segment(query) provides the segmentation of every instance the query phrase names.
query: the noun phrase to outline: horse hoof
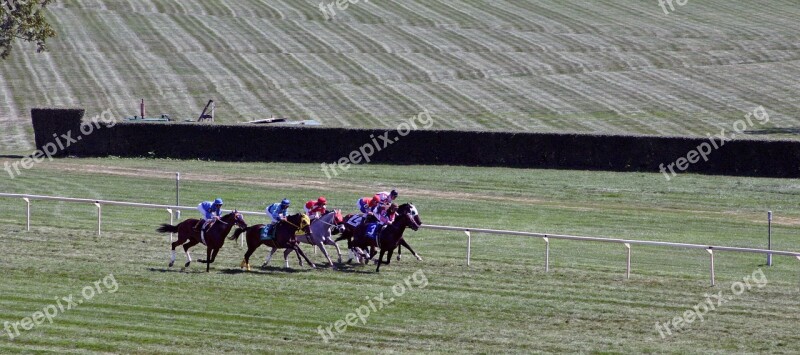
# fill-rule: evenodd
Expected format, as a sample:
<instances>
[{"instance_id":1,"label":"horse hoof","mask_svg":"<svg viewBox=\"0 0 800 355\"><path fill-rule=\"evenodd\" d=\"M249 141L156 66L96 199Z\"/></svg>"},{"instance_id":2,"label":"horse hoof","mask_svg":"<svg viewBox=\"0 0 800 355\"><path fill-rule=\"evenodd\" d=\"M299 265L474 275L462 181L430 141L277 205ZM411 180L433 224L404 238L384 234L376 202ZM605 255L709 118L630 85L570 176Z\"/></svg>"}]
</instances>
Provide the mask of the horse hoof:
<instances>
[{"instance_id":1,"label":"horse hoof","mask_svg":"<svg viewBox=\"0 0 800 355\"><path fill-rule=\"evenodd\" d=\"M175 262L170 262L168 266L169 267L173 267L174 263Z\"/></svg>"},{"instance_id":2,"label":"horse hoof","mask_svg":"<svg viewBox=\"0 0 800 355\"><path fill-rule=\"evenodd\" d=\"M186 262L184 268L188 268L190 266L190 262Z\"/></svg>"},{"instance_id":3,"label":"horse hoof","mask_svg":"<svg viewBox=\"0 0 800 355\"><path fill-rule=\"evenodd\" d=\"M421 256L417 255L414 256L416 257L418 261L422 261L423 260Z\"/></svg>"},{"instance_id":4,"label":"horse hoof","mask_svg":"<svg viewBox=\"0 0 800 355\"><path fill-rule=\"evenodd\" d=\"M354 259L349 259L347 262L347 264L351 264L353 260Z\"/></svg>"},{"instance_id":5,"label":"horse hoof","mask_svg":"<svg viewBox=\"0 0 800 355\"><path fill-rule=\"evenodd\" d=\"M402 260L401 259L401 255L398 255L396 259L398 261Z\"/></svg>"},{"instance_id":6,"label":"horse hoof","mask_svg":"<svg viewBox=\"0 0 800 355\"><path fill-rule=\"evenodd\" d=\"M248 272L251 271L251 267L248 263L246 266L246 269Z\"/></svg>"},{"instance_id":7,"label":"horse hoof","mask_svg":"<svg viewBox=\"0 0 800 355\"><path fill-rule=\"evenodd\" d=\"M240 264L240 268L245 268L248 264L243 260Z\"/></svg>"},{"instance_id":8,"label":"horse hoof","mask_svg":"<svg viewBox=\"0 0 800 355\"><path fill-rule=\"evenodd\" d=\"M268 266L268 264L266 263L262 264L261 267L262 269L266 269Z\"/></svg>"}]
</instances>

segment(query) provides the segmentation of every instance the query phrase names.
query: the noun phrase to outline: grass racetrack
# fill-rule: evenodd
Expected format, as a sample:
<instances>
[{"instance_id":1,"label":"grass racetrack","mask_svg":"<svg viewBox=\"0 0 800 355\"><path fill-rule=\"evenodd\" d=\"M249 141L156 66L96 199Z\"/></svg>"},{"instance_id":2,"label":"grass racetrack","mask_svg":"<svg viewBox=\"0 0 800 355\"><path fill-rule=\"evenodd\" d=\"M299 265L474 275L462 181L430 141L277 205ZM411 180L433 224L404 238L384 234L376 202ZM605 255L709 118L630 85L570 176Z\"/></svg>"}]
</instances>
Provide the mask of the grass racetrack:
<instances>
[{"instance_id":1,"label":"grass racetrack","mask_svg":"<svg viewBox=\"0 0 800 355\"><path fill-rule=\"evenodd\" d=\"M775 256L775 266L768 268L762 255L720 253L716 254L717 287L710 287L706 251L633 246L633 277L625 281L625 248L616 244L551 241L551 273L544 273L544 243L539 239L474 235L472 267L465 266L465 235L427 230L409 231L406 239L425 258L420 263L407 254L376 274L373 267L341 265L341 270L299 268L293 256L288 271L276 255L269 269L241 272L238 265L245 250L228 241L208 275L196 261L186 272L179 272L184 258L179 252L175 268L168 268L167 238L152 231L168 218L167 212L107 206L103 208L103 236L96 236L96 212L94 206L34 201L32 232L24 232L24 201L3 199L0 269L0 322L17 322L112 273L119 286L115 293L104 293L11 340L3 330L0 340L0 352L227 353L291 352L297 353L392 352L605 352L644 353L798 352L800 261ZM22 177L0 180L0 191L168 204L174 202L173 171L182 171L182 204L222 196L228 207L259 211L268 203L289 196L295 205L324 193L332 205L353 212L356 198L381 189L397 187L401 201L416 203L424 223L750 247L766 247L766 209L775 211L773 247L782 250L800 250L795 231L800 220L797 183L790 180L681 175L666 183L659 174L503 169L498 168L354 166L338 179L324 180L315 164L249 164L112 158L108 159L59 159L24 171ZM392 303L325 343L316 330L338 321L379 295L392 296L392 287L416 273L425 277L427 286L410 288ZM682 331L662 339L654 326L679 316L718 292L730 299ZM762 269L768 283L735 296L730 286ZM268 250L261 248L252 258L259 266ZM248 224L263 223L265 218L247 217ZM321 253L309 256L323 267ZM205 252L195 247L195 260Z\"/></svg>"}]
</instances>

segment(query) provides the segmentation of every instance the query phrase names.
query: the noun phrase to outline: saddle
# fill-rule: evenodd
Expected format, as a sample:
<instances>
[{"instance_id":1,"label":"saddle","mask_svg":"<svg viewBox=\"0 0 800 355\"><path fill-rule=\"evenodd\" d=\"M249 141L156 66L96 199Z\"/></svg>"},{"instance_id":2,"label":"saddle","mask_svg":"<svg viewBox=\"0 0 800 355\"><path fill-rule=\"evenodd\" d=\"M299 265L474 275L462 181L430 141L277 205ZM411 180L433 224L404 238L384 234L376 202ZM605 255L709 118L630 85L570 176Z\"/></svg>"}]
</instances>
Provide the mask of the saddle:
<instances>
[{"instance_id":1,"label":"saddle","mask_svg":"<svg viewBox=\"0 0 800 355\"><path fill-rule=\"evenodd\" d=\"M360 215L356 214L357 215L353 215L346 223L350 225L355 228L358 227L363 221L364 219L365 218Z\"/></svg>"},{"instance_id":2,"label":"saddle","mask_svg":"<svg viewBox=\"0 0 800 355\"><path fill-rule=\"evenodd\" d=\"M381 225L377 223L372 223L367 226L367 228L365 234L366 237L372 240L376 240L377 236L386 228L386 225Z\"/></svg>"},{"instance_id":3,"label":"saddle","mask_svg":"<svg viewBox=\"0 0 800 355\"><path fill-rule=\"evenodd\" d=\"M273 228L272 229L270 225L266 225L261 229L260 238L260 239L263 243L263 241L274 240L276 236L276 234L277 228ZM277 227L277 224L274 226Z\"/></svg>"}]
</instances>

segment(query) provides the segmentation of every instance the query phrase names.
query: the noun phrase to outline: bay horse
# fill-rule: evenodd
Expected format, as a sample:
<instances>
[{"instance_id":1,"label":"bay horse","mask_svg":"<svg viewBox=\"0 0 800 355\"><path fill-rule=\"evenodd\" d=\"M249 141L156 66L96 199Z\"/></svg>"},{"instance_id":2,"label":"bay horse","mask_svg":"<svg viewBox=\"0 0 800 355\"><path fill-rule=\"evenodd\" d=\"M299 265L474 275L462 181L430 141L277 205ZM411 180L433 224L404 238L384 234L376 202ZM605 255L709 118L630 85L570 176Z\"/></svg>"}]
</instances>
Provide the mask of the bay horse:
<instances>
[{"instance_id":1,"label":"bay horse","mask_svg":"<svg viewBox=\"0 0 800 355\"><path fill-rule=\"evenodd\" d=\"M325 245L331 245L335 246L338 256L338 262L342 263L341 251L337 244L331 237L333 228L337 228L344 221L340 210L334 210L327 213L319 218L312 221L309 228L310 233L296 236L298 242L311 244L321 249L324 255L332 268L336 268L324 246ZM277 249L273 248L266 260L265 265L269 262L273 254Z\"/></svg>"},{"instance_id":2,"label":"bay horse","mask_svg":"<svg viewBox=\"0 0 800 355\"><path fill-rule=\"evenodd\" d=\"M275 228L275 238L262 241L261 234L264 224L260 224L238 229L228 239L233 240L237 240L242 233L245 233L248 249L240 265L240 267L250 271L251 267L249 263L249 259L256 249L262 245L273 248L273 252L279 248L287 250L284 253L285 267L288 268L288 255L294 250L298 255L303 257L312 268L317 268L308 258L299 246L299 243L296 238L296 232L301 231L307 234L309 230L310 221L307 215L303 214L296 214L291 216L287 217L285 221L280 221L272 227Z\"/></svg>"},{"instance_id":3,"label":"bay horse","mask_svg":"<svg viewBox=\"0 0 800 355\"><path fill-rule=\"evenodd\" d=\"M356 258L358 263L364 262L374 256L377 253L376 246L371 244L363 246L362 248L370 248L372 252L369 256L364 252L357 252L353 244L354 235L362 235L366 233L367 224L377 222L376 216L370 214L360 220L357 226L355 226L349 223L352 218L356 216L355 214L349 214L344 217L345 224L340 225L341 236L333 242L338 242L344 240L346 241L350 257L347 262L348 264L352 262L353 258Z\"/></svg>"},{"instance_id":4,"label":"bay horse","mask_svg":"<svg viewBox=\"0 0 800 355\"><path fill-rule=\"evenodd\" d=\"M217 254L224 244L225 239L235 224L241 228L248 228L242 216L236 209L213 223L204 234L207 250L207 259L198 259L198 262L207 264L207 272L210 272L210 264L214 262ZM172 249L169 267L173 266L176 258L175 251L176 247L182 245L186 254L187 261L184 268L188 268L192 260L189 249L195 245L201 242L201 233L194 228L200 220L196 219L188 219L176 225L163 224L155 230L160 233L178 233L178 239L172 243Z\"/></svg>"},{"instance_id":5,"label":"bay horse","mask_svg":"<svg viewBox=\"0 0 800 355\"><path fill-rule=\"evenodd\" d=\"M388 253L385 264L390 264L392 254L395 248L406 247L420 262L422 259L410 246L403 238L403 234L406 228L410 227L416 232L422 224L417 208L412 204L409 203L399 206L394 222L388 225L376 235L376 240L377 244L380 249L380 256L376 262L377 264L376 272L378 272L383 261L384 254ZM354 242L357 248L359 238L355 238ZM360 239L369 239L365 235Z\"/></svg>"}]
</instances>

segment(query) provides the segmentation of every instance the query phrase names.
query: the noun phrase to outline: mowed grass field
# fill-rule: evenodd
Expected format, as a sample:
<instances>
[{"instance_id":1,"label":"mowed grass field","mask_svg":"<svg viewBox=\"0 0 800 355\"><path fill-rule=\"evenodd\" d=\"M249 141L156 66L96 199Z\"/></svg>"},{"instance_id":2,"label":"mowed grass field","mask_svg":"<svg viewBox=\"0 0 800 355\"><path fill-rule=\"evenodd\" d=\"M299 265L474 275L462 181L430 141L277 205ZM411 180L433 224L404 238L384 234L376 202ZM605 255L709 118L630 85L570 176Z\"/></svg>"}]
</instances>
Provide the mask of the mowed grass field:
<instances>
[{"instance_id":1,"label":"mowed grass field","mask_svg":"<svg viewBox=\"0 0 800 355\"><path fill-rule=\"evenodd\" d=\"M765 267L763 255L721 253L716 254L717 287L710 287L706 251L633 246L633 277L625 280L625 251L622 245L551 240L551 273L544 272L544 243L538 239L474 234L472 267L465 266L466 239L464 234L423 229L407 233L407 240L425 259L419 262L408 255L374 274L374 267L340 265L340 271L324 268L322 254L310 255L322 269L299 268L294 257L285 270L278 256L269 269L241 272L238 266L244 252L237 243L227 242L209 274L197 262L181 273L183 257L179 252L177 266L169 269L167 236L155 234L154 227L168 219L167 212L105 206L103 236L97 236L95 206L48 202L33 202L33 231L24 232L24 201L3 199L0 268L0 322L16 322L71 294L79 296L83 288L113 273L119 289L104 293L11 340L4 330L0 340L0 352L229 353L455 352L495 353L499 352L706 353L739 352L797 353L800 349L796 329L800 316L800 261L776 256L774 267ZM258 211L284 196L298 202L325 194L333 206L353 211L356 198L385 188L398 188L401 201L416 203L424 223L763 248L766 243L766 209L775 211L773 248L800 251L796 230L800 221L799 186L792 180L681 175L669 182L657 174L449 167L357 165L335 180L322 179L317 164L250 164L138 159L63 159L42 164L13 179L0 179L0 191L168 204L174 201L173 171L182 171L182 203L188 205L220 195L229 207ZM655 328L719 293L730 300L684 330L662 340ZM317 332L383 294L396 300L326 343ZM730 285L761 269L767 285L735 295ZM403 296L394 297L392 287L415 274L426 276L426 287L410 287ZM258 266L268 250L260 249L252 258ZM249 224L265 222L264 217L246 217ZM194 248L195 260L205 253Z\"/></svg>"},{"instance_id":2,"label":"mowed grass field","mask_svg":"<svg viewBox=\"0 0 800 355\"><path fill-rule=\"evenodd\" d=\"M453 129L642 134L704 136L727 128L760 104L770 112L770 124L747 127L750 138L795 138L799 128L800 28L796 24L800 11L795 0L740 2L717 0L692 0L667 15L657 1L501 0L463 0L360 1L326 20L318 0L62 0L47 7L48 18L59 35L48 41L50 52L37 54L32 46L20 43L10 58L0 63L0 150L23 150L33 148L30 108L46 106L77 106L86 108L88 117L109 109L118 117L137 115L139 99L145 98L151 115L169 114L178 119L195 119L210 98L217 102L217 120L228 124L274 116L296 120L314 119L327 126L390 128L425 109L435 117L436 129Z\"/></svg>"}]
</instances>

